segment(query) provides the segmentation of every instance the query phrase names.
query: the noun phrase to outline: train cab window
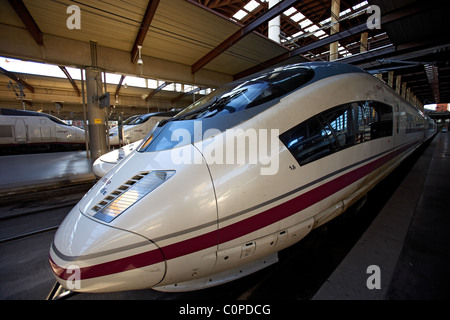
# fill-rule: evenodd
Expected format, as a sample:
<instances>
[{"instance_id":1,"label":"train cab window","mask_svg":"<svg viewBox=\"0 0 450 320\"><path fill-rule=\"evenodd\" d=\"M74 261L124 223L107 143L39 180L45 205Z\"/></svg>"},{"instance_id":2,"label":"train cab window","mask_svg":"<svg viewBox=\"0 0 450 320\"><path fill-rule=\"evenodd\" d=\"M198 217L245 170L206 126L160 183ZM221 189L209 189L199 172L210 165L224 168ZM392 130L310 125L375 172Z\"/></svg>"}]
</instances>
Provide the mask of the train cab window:
<instances>
[{"instance_id":1,"label":"train cab window","mask_svg":"<svg viewBox=\"0 0 450 320\"><path fill-rule=\"evenodd\" d=\"M53 122L60 125L68 126L69 125L65 122L54 116L47 114L36 114L39 116L43 116L47 118Z\"/></svg>"},{"instance_id":2,"label":"train cab window","mask_svg":"<svg viewBox=\"0 0 450 320\"><path fill-rule=\"evenodd\" d=\"M144 123L153 115L151 114L147 114L138 117L129 122L128 125L136 125Z\"/></svg>"},{"instance_id":3,"label":"train cab window","mask_svg":"<svg viewBox=\"0 0 450 320\"><path fill-rule=\"evenodd\" d=\"M280 137L281 140L297 160L300 165L304 165L311 162L326 156L336 151L335 138L330 128L322 125L318 118L313 117L284 133Z\"/></svg>"},{"instance_id":4,"label":"train cab window","mask_svg":"<svg viewBox=\"0 0 450 320\"><path fill-rule=\"evenodd\" d=\"M225 115L236 112L252 108L281 97L294 90L306 84L313 78L315 73L311 68L306 68L299 65L294 67L282 67L274 69L269 72L265 72L230 83L216 90L210 94L197 101L176 115L172 120L187 120L208 118Z\"/></svg>"}]
</instances>

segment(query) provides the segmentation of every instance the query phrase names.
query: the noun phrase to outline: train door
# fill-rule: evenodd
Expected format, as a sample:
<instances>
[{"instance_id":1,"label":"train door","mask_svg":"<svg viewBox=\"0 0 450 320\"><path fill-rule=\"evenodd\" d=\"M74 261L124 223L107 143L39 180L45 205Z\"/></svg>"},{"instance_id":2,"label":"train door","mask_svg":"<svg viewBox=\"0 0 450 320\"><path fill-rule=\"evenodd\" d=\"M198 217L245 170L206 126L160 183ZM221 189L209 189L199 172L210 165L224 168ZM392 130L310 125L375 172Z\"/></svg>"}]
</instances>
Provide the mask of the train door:
<instances>
[{"instance_id":1,"label":"train door","mask_svg":"<svg viewBox=\"0 0 450 320\"><path fill-rule=\"evenodd\" d=\"M19 143L23 143L28 141L27 132L27 127L25 123L25 120L21 119L16 119L14 128L15 138L15 142Z\"/></svg>"},{"instance_id":2,"label":"train door","mask_svg":"<svg viewBox=\"0 0 450 320\"><path fill-rule=\"evenodd\" d=\"M41 123L40 129L41 141L47 142L52 140L51 127L47 124L47 120L45 119L40 119L40 125Z\"/></svg>"}]
</instances>

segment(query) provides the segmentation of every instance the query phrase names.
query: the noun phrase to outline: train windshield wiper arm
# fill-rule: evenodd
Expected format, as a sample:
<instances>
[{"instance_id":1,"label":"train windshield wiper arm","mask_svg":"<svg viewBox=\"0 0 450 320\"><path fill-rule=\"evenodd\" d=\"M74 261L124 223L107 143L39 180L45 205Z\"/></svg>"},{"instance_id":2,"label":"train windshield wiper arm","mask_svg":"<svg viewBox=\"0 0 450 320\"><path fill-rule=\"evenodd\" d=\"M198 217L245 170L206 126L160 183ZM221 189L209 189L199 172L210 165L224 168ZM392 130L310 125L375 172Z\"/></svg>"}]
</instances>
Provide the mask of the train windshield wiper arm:
<instances>
[{"instance_id":1,"label":"train windshield wiper arm","mask_svg":"<svg viewBox=\"0 0 450 320\"><path fill-rule=\"evenodd\" d=\"M208 113L223 107L231 101L237 97L241 95L249 89L245 88L237 91L227 96L223 96L220 98L215 97L212 102L209 103L204 106L182 115L178 117L175 117L169 120L173 121L177 120L196 119L203 118L203 116L208 114Z\"/></svg>"}]
</instances>

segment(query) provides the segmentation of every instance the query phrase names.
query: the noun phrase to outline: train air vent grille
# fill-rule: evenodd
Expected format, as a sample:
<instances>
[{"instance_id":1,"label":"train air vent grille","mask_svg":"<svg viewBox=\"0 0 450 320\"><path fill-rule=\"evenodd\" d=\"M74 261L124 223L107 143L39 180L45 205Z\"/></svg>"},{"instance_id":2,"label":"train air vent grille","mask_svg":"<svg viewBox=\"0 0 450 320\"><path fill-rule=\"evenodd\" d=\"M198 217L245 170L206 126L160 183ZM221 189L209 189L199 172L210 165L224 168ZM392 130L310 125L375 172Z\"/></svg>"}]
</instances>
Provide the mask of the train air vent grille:
<instances>
[{"instance_id":1,"label":"train air vent grille","mask_svg":"<svg viewBox=\"0 0 450 320\"><path fill-rule=\"evenodd\" d=\"M94 217L109 223L110 222L153 190L171 177L176 171L153 171L151 172L141 172L135 175L113 191L97 204L91 208Z\"/></svg>"},{"instance_id":2,"label":"train air vent grille","mask_svg":"<svg viewBox=\"0 0 450 320\"><path fill-rule=\"evenodd\" d=\"M98 204L91 208L95 213L99 211L105 207L113 201L125 191L127 190L133 185L144 177L150 173L151 172L140 172L140 173L136 175L113 191L100 202Z\"/></svg>"}]
</instances>

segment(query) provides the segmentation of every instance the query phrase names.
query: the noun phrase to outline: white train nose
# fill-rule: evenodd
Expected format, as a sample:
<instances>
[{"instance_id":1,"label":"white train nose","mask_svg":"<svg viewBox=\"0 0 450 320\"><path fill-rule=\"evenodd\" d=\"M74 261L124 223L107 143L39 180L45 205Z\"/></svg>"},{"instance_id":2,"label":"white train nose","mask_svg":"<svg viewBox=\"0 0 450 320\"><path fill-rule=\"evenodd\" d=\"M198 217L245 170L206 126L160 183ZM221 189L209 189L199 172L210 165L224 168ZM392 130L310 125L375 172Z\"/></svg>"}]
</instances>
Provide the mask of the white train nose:
<instances>
[{"instance_id":1,"label":"white train nose","mask_svg":"<svg viewBox=\"0 0 450 320\"><path fill-rule=\"evenodd\" d=\"M66 218L59 228L56 234L50 250L50 263L54 274L58 282L68 290L83 292L96 292L119 291L148 288L157 285L164 277L166 265L162 252L153 242L139 235L99 223L81 214L77 205Z\"/></svg>"}]
</instances>

